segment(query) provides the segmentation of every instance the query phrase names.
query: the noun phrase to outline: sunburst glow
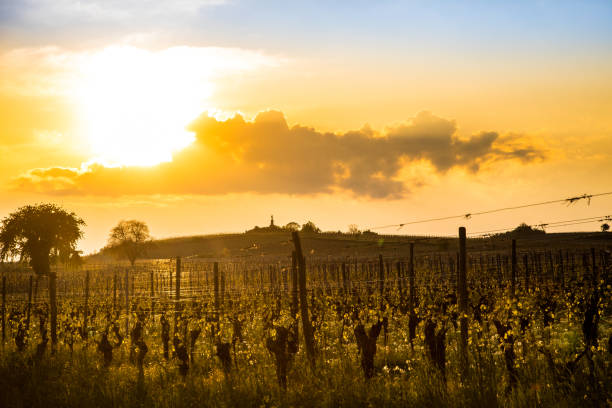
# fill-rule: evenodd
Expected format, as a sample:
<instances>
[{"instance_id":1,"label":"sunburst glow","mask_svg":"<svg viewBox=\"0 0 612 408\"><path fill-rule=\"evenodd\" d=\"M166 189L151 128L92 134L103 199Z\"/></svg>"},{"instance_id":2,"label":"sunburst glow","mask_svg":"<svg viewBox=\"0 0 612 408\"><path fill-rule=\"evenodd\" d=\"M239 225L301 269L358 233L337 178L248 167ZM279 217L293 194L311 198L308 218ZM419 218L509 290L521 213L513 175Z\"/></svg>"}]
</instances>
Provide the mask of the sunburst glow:
<instances>
[{"instance_id":1,"label":"sunburst glow","mask_svg":"<svg viewBox=\"0 0 612 408\"><path fill-rule=\"evenodd\" d=\"M214 87L214 79L228 71L234 72L250 68L256 62L239 51L214 48L175 47L159 51L150 51L128 46L116 46L107 48L88 57L82 65L82 82L77 92L77 98L84 125L84 131L89 141L95 160L110 165L129 165L148 166L171 160L173 152L190 144L194 139L193 135L185 130L186 125L205 110L210 110L210 100Z\"/></svg>"}]
</instances>

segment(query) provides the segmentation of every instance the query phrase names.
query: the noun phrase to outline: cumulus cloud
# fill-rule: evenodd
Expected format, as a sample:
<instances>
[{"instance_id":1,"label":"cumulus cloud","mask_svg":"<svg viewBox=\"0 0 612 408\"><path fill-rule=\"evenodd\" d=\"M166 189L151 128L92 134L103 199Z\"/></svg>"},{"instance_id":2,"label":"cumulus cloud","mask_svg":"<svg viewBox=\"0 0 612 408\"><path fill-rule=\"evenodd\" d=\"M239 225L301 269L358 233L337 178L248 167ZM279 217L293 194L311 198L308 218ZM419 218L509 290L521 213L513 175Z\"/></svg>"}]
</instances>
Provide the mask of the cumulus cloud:
<instances>
[{"instance_id":1,"label":"cumulus cloud","mask_svg":"<svg viewBox=\"0 0 612 408\"><path fill-rule=\"evenodd\" d=\"M412 189L411 181L401 178L401 169L423 160L431 163L433 171L442 174L454 168L463 168L470 172L478 172L483 165L504 160L518 160L525 163L544 158L544 152L519 135L501 136L496 132L483 132L467 138L458 137L455 121L440 118L426 112L421 113L407 123L377 132L368 127L342 134L321 132L301 125L289 126L280 111L260 112L252 122L239 115L223 121L204 114L192 123L188 129L195 133L196 139L192 145L173 155L173 161L150 167L108 167L98 164L91 164L80 169L60 168L35 169L13 180L13 187L19 190L58 194L112 195L155 194L220 194L245 192L299 194L331 193L338 191L346 191L358 196L377 198L402 198Z\"/></svg>"}]
</instances>

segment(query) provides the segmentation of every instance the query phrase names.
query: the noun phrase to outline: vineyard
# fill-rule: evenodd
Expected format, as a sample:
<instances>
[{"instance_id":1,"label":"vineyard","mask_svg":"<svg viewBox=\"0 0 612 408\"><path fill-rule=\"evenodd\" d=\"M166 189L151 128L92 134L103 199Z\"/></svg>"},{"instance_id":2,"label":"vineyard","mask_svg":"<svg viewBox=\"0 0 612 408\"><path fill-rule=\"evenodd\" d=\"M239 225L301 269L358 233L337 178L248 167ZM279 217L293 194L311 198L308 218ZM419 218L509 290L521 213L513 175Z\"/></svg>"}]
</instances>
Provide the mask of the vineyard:
<instances>
[{"instance_id":1,"label":"vineyard","mask_svg":"<svg viewBox=\"0 0 612 408\"><path fill-rule=\"evenodd\" d=\"M88 263L77 269L58 268L45 277L5 265L2 277L2 350L0 360L0 407L39 406L432 406L612 406L612 288L610 252L604 246L587 248L577 245L551 249L530 247L528 242L507 239L505 250L472 251L461 228L458 247L445 252L419 251L419 242L410 243L407 250L397 256L318 257L302 246L298 232L293 233L286 256L273 260L216 261L186 258L138 261L136 265Z\"/></svg>"}]
</instances>

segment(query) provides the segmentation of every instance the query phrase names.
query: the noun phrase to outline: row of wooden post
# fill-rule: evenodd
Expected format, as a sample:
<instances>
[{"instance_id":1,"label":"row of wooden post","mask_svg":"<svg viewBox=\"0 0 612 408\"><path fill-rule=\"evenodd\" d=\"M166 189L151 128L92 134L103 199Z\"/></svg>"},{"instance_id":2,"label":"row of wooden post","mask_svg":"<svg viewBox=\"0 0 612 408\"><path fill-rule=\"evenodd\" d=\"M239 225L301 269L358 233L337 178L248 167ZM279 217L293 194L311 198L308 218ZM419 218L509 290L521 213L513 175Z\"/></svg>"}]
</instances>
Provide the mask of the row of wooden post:
<instances>
[{"instance_id":1,"label":"row of wooden post","mask_svg":"<svg viewBox=\"0 0 612 408\"><path fill-rule=\"evenodd\" d=\"M347 294L353 290L350 277L350 264L345 263L341 263L340 268L333 269L337 266L332 264L332 274L335 270L337 280L342 283L341 289L344 294ZM382 256L379 256L376 269L377 277L376 281L378 290L383 294L387 283L384 281L390 276L391 264L382 262ZM510 279L512 293L516 292L516 286L518 275L518 260L516 254L516 241L514 241L514 254L511 258L511 264L507 262L509 273L511 265L512 275ZM269 277L273 285L279 285L282 283L287 293L288 289L287 275L288 269L279 269L283 276L282 282L276 278L275 274L276 270L271 267L269 271ZM529 271L530 267L527 254L523 254L523 263L525 274L525 288L529 288ZM322 270L324 283L329 289L327 280L328 274L328 270L327 265L322 265L318 271ZM170 275L170 283L174 290L176 299L176 290L179 289L178 299L182 288L182 283L178 281L178 285L172 285L173 281L173 272ZM455 269L455 264L451 262L450 267L451 276L455 282L459 271ZM151 297L155 296L155 284L153 272L150 272L151 286ZM224 273L218 280L218 284L217 291L223 293ZM564 283L563 268L563 263L560 264L558 278L559 282ZM540 266L539 253L534 259L535 270L540 270ZM501 259L508 260L509 256L501 257L498 254L497 260L498 272L501 267ZM398 279L403 272L403 265L398 261L397 268ZM177 275L181 275L181 265L179 260L177 260ZM243 279L246 285L248 281L247 271L243 271ZM498 277L501 286L502 282L502 277L500 273ZM261 279L263 283L263 270L260 269ZM402 284L401 279L398 285L402 292ZM442 268L441 259L439 259L439 267ZM182 275L175 278L179 280L182 280ZM370 285L368 281L368 291L370 291ZM541 272L537 274L541 279ZM457 252L457 263L459 254ZM362 263L362 273L364 269Z\"/></svg>"},{"instance_id":2,"label":"row of wooden post","mask_svg":"<svg viewBox=\"0 0 612 408\"><path fill-rule=\"evenodd\" d=\"M298 232L293 232L293 239L295 250L293 254L292 283L292 314L297 313L297 298L298 294L307 354L312 364L314 364L314 335L308 312L305 261ZM459 310L461 314L460 324L461 330L461 349L464 350L467 346L467 316L466 253L466 237L465 228L461 227L459 231L459 247L458 290ZM50 318L52 347L57 343L57 332L56 273L50 273L49 280ZM218 313L222 309L224 289L222 276L220 286L218 263L215 261L213 271L215 308ZM409 275L409 294L410 308L414 307L415 300L414 269L414 244L410 243ZM180 309L181 273L181 259L176 257L176 271L175 302L177 313ZM127 334L129 331L129 317L130 299L128 270L126 268L124 285L126 317L125 324ZM6 277L2 278L2 342L4 345L5 335L6 283ZM384 292L384 267L382 255L379 255L379 269L378 284L382 308L382 299ZM86 271L85 288L84 327L86 332L88 319L89 281L89 271ZM513 239L512 246L512 293L514 293L514 286L516 263L516 244ZM32 300L32 276L30 279L26 324L29 325ZM113 305L116 305L117 278L115 274L113 289ZM151 297L154 293L153 277L151 272ZM343 263L343 281L347 280L345 267ZM297 285L299 290L294 290Z\"/></svg>"},{"instance_id":3,"label":"row of wooden post","mask_svg":"<svg viewBox=\"0 0 612 408\"><path fill-rule=\"evenodd\" d=\"M298 233L294 231L293 236L294 247L293 258L291 273L292 295L292 316L297 314L298 294L307 354L314 365L314 335L308 312L305 262ZM467 316L468 311L466 231L464 227L459 227L459 246L457 276L457 290L458 308L460 315L460 351L466 363L467 351L468 325ZM49 275L48 287L49 292L50 320L52 348L57 342L57 326L56 273L52 271ZM225 276L220 277L218 264L216 261L213 268L214 290L214 301L216 312L220 311L224 302ZM410 243L409 262L409 304L411 311L415 306L414 243ZM516 239L511 241L511 267L510 286L511 296L515 297L517 272L517 256ZM181 283L181 257L176 257L175 293L176 311L180 311ZM2 344L4 345L6 333L6 276L2 276L2 303L1 307L2 321ZM130 300L128 271L126 268L124 291L125 295L126 325L126 333L129 332L129 318ZM89 271L86 271L85 288L84 325L86 331L89 312L88 307L90 280ZM378 285L382 306L382 300L384 292L384 266L382 254L379 258ZM32 294L33 280L30 276L27 308L26 313L26 326L29 326L32 303ZM593 283L597 281L597 274L595 248L591 248L592 266L591 274ZM342 268L342 277L344 289L348 291L348 275L344 262ZM113 280L113 308L116 308L117 292L117 275ZM529 285L527 253L523 257L526 285ZM154 298L154 291L153 272L151 272L151 298ZM398 264L398 277L401 268ZM563 284L563 271L560 275Z\"/></svg>"}]
</instances>

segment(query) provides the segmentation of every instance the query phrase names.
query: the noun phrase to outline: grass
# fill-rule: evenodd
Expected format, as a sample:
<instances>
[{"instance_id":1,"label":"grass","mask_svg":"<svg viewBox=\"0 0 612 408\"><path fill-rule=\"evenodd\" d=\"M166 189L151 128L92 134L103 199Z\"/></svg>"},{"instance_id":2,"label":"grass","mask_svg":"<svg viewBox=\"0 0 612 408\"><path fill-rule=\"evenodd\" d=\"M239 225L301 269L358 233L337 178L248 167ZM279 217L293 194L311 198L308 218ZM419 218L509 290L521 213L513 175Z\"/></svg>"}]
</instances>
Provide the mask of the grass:
<instances>
[{"instance_id":1,"label":"grass","mask_svg":"<svg viewBox=\"0 0 612 408\"><path fill-rule=\"evenodd\" d=\"M239 360L239 367L226 378L217 359L201 352L186 378L179 374L175 363L152 356L145 363L144 378L139 378L137 368L127 362L125 345L109 369L103 367L93 345L75 348L73 354L60 346L55 354L48 355L39 362L33 361L31 350L20 354L8 346L0 360L0 406L7 407L233 407L289 407L294 406L317 407L454 407L603 406L609 403L612 359L607 351L596 355L597 386L592 390L586 365L578 370L571 383L557 383L544 360L534 353L520 365L520 384L513 390L508 390L502 358L490 349L478 352L475 346L471 348L469 373L462 382L457 364L456 351L451 345L455 340L450 337L446 384L423 356L423 346L419 343L413 352L407 347L386 347L379 345L376 360L377 372L371 380L365 381L354 344L342 346L343 354L331 349L320 354L314 376L300 350L289 375L289 386L285 393L277 384L271 356L261 350L256 352L256 363L251 364L245 359Z\"/></svg>"},{"instance_id":2,"label":"grass","mask_svg":"<svg viewBox=\"0 0 612 408\"><path fill-rule=\"evenodd\" d=\"M292 245L290 232L248 232L250 233L223 234L157 239L147 254L147 258L158 259L176 257L197 257L207 259L259 259L263 256L274 258L287 258ZM349 256L356 257L377 257L379 253L388 256L405 256L411 241L417 240L416 252L421 253L440 252L454 254L457 246L457 238L428 237L402 235L357 235L333 233L301 234L302 243L310 258L337 258ZM521 241L529 243L530 248L542 248L551 249L570 245L575 248L579 244L585 248L612 243L612 233L548 233L542 236L538 236ZM469 238L470 251L494 251L508 248L508 236L495 238ZM86 259L92 263L116 259L103 251Z\"/></svg>"},{"instance_id":3,"label":"grass","mask_svg":"<svg viewBox=\"0 0 612 408\"><path fill-rule=\"evenodd\" d=\"M35 360L35 350L48 324L37 318L46 314L44 301L35 303L25 350L19 353L14 346L16 333L23 333L26 305L23 297L9 297L7 339L0 355L0 407L412 407L585 407L612 406L612 347L607 344L612 335L609 270L604 267L597 287L588 288L592 279L585 269L563 283L543 277L535 290L519 287L515 297L489 270L474 269L469 284L468 368L460 366L458 316L453 282L445 280L424 262L418 271L415 315L421 319L411 348L408 331L410 314L402 308L405 292L393 283L372 289L368 269L352 268L355 285L347 294L341 288L339 275L335 274L333 292L318 280L317 269L312 269L309 314L314 319L317 357L314 371L308 363L303 343L291 363L286 391L278 386L273 355L266 349L267 340L278 339L276 327L290 328L298 316L292 315L292 297L277 273L274 280L255 268L255 281L243 282L243 272L252 272L250 265L226 273L228 286L227 299L215 310L212 281L195 279L197 290L178 305L167 295L150 298L147 291L135 291L126 309L119 290L119 305L113 306L108 276L94 274L93 284L86 330L82 330L84 310L81 273L68 274L61 278L73 289L58 304L58 343L54 354L49 349L41 360ZM185 378L179 372L177 358L163 359L161 314L176 324L176 333L185 340L195 327L202 330L195 344L195 357ZM365 380L354 330L361 323L367 328L382 321L388 322L388 337L381 333L377 341L373 378ZM583 329L591 299L599 298L599 344L569 372L564 366L584 350L590 332ZM125 332L125 318L134 328L137 316L143 320L142 338L148 347L142 373L129 360L130 335ZM96 346L106 328L116 321L126 340L114 350L111 366L106 368ZM438 334L444 333L446 379L430 360L430 352L439 357L428 334L433 323ZM240 338L232 355L232 370L225 374L214 347ZM11 280L12 293L21 294L29 277L16 275ZM515 348L514 364L508 368L508 344ZM165 282L172 270L167 267L156 276ZM139 287L146 287L149 273L143 275ZM513 371L517 372L515 385L510 387ZM66 345L74 340L73 353Z\"/></svg>"}]
</instances>

